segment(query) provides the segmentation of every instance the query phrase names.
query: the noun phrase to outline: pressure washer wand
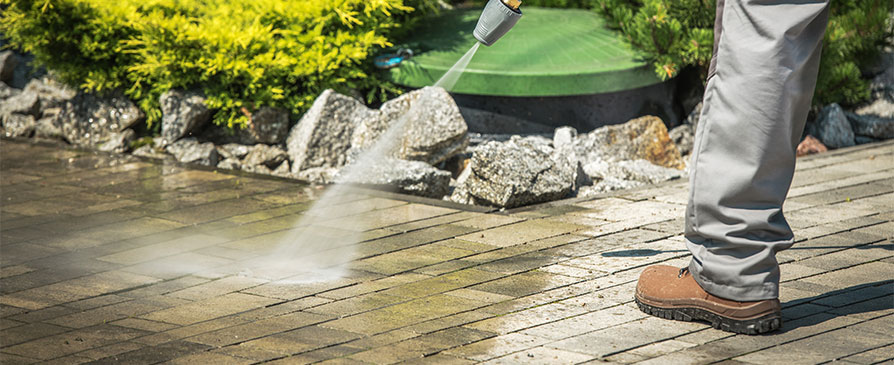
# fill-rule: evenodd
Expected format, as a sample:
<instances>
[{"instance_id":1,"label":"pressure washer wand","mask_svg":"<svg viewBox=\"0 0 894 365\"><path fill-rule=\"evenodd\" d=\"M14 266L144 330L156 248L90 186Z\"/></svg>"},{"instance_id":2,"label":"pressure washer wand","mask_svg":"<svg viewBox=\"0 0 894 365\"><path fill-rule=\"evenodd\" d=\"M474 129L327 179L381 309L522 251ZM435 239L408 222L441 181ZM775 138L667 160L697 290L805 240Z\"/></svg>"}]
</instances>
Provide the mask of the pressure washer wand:
<instances>
[{"instance_id":1,"label":"pressure washer wand","mask_svg":"<svg viewBox=\"0 0 894 365\"><path fill-rule=\"evenodd\" d=\"M511 29L521 17L522 13L519 7L521 4L521 0L489 0L482 12L473 34L478 41L486 46L491 46Z\"/></svg>"}]
</instances>

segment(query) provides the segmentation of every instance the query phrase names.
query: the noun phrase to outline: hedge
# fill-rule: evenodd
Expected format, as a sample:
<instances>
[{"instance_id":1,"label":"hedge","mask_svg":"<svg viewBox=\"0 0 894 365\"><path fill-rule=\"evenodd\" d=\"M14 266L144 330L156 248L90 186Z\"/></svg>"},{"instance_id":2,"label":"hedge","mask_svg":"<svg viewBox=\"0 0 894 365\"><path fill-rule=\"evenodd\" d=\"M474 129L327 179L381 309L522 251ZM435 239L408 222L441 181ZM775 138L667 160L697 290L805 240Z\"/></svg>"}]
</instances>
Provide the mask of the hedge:
<instances>
[{"instance_id":1,"label":"hedge","mask_svg":"<svg viewBox=\"0 0 894 365\"><path fill-rule=\"evenodd\" d=\"M352 90L364 91L370 99L377 97L393 86L381 78L366 59L390 45L389 38L414 19L434 9L433 2L421 0L0 0L0 32L16 47L34 55L36 61L54 72L65 81L91 91L122 90L146 111L150 125L160 119L159 95L171 88L202 88L211 107L219 109L214 118L216 124L231 127L243 125L255 109L266 106L286 108L296 115L302 113L323 89L332 88L345 92Z\"/></svg>"},{"instance_id":2,"label":"hedge","mask_svg":"<svg viewBox=\"0 0 894 365\"><path fill-rule=\"evenodd\" d=\"M630 45L641 52L646 60L653 65L656 73L663 79L675 76L684 68L692 66L699 68L704 77L712 54L715 0L597 0L596 10L609 20L611 26L622 31ZM833 0L831 4L830 19L825 37L820 69L814 101L818 105L836 102L843 104L856 104L865 100L870 96L868 82L862 78L861 70L873 65L885 44L890 44L894 28L891 20L894 3L890 0Z\"/></svg>"}]
</instances>

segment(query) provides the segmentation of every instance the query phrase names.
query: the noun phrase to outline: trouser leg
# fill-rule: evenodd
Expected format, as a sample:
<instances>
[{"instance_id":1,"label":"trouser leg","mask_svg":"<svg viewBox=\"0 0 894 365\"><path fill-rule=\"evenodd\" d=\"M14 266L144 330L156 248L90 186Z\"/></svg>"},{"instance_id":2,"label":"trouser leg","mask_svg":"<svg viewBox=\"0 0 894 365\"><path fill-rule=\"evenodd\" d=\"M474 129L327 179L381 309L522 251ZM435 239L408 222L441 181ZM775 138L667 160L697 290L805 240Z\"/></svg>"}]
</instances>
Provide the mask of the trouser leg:
<instances>
[{"instance_id":1,"label":"trouser leg","mask_svg":"<svg viewBox=\"0 0 894 365\"><path fill-rule=\"evenodd\" d=\"M720 29L711 74L708 81L691 166L690 193L686 216L685 238L693 257L689 268L696 280L707 292L739 302L778 298L779 267L774 254L793 245L793 234L782 213L782 205L790 187L795 165L796 148L805 124L816 81L822 41L828 17L828 0L793 0L771 1L728 0L718 2L719 11L718 24Z\"/></svg>"}]
</instances>

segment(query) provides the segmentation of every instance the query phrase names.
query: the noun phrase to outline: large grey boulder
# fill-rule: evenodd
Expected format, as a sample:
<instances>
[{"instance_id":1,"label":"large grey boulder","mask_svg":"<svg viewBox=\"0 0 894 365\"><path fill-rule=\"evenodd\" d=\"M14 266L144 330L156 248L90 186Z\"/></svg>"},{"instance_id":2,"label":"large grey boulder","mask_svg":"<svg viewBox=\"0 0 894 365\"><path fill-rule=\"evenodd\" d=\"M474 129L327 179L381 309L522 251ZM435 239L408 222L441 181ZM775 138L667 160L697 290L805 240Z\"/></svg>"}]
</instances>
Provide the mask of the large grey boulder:
<instances>
[{"instance_id":1,"label":"large grey boulder","mask_svg":"<svg viewBox=\"0 0 894 365\"><path fill-rule=\"evenodd\" d=\"M676 146L682 156L686 156L691 154L694 146L695 132L695 128L690 124L683 124L676 127L669 131L669 136Z\"/></svg>"},{"instance_id":2,"label":"large grey boulder","mask_svg":"<svg viewBox=\"0 0 894 365\"><path fill-rule=\"evenodd\" d=\"M241 129L237 132L240 136L240 142L244 144L254 144L258 143L271 144L279 144L284 141L289 131L289 111L279 108L265 107L260 108L252 114L250 119L246 128Z\"/></svg>"},{"instance_id":3,"label":"large grey boulder","mask_svg":"<svg viewBox=\"0 0 894 365\"><path fill-rule=\"evenodd\" d=\"M538 139L515 137L506 142L489 142L476 148L468 168L467 177L461 177L463 181L459 183L451 199L458 202L509 208L559 199L568 195L571 191L574 183L577 166L569 163L564 159L554 159L552 147Z\"/></svg>"},{"instance_id":4,"label":"large grey boulder","mask_svg":"<svg viewBox=\"0 0 894 365\"><path fill-rule=\"evenodd\" d=\"M130 144L136 137L136 133L131 129L125 129L124 131L111 134L109 140L98 147L100 151L120 153L126 152L130 148Z\"/></svg>"},{"instance_id":5,"label":"large grey boulder","mask_svg":"<svg viewBox=\"0 0 894 365\"><path fill-rule=\"evenodd\" d=\"M10 50L0 52L0 81L4 82L8 82L12 80L14 73L15 69L18 65L19 61L17 56Z\"/></svg>"},{"instance_id":6,"label":"large grey boulder","mask_svg":"<svg viewBox=\"0 0 894 365\"><path fill-rule=\"evenodd\" d=\"M846 115L852 129L855 135L869 137L877 139L890 139L894 138L894 118L886 118L869 114L865 115L860 115L848 112Z\"/></svg>"},{"instance_id":7,"label":"large grey boulder","mask_svg":"<svg viewBox=\"0 0 894 365\"><path fill-rule=\"evenodd\" d=\"M71 100L66 102L56 116L54 122L61 130L64 139L72 144L82 146L96 146L110 141L114 135L143 121L145 117L143 113L135 104L125 97L118 95L100 97L93 94L80 93Z\"/></svg>"},{"instance_id":8,"label":"large grey boulder","mask_svg":"<svg viewBox=\"0 0 894 365\"><path fill-rule=\"evenodd\" d=\"M2 101L0 101L0 115L16 114L27 115L38 117L40 116L40 109L41 105L39 96L34 92L21 92L9 97Z\"/></svg>"},{"instance_id":9,"label":"large grey boulder","mask_svg":"<svg viewBox=\"0 0 894 365\"><path fill-rule=\"evenodd\" d=\"M812 135L818 139L826 146L830 148L841 148L855 145L855 137L850 123L847 118L845 113L837 103L833 103L823 108L815 121L807 126L807 134Z\"/></svg>"},{"instance_id":10,"label":"large grey boulder","mask_svg":"<svg viewBox=\"0 0 894 365\"><path fill-rule=\"evenodd\" d=\"M583 170L593 181L593 185L581 188L578 192L578 196L587 196L610 191L630 188L673 180L681 178L684 173L680 170L658 166L644 160L632 160L615 162L595 161L583 166Z\"/></svg>"},{"instance_id":11,"label":"large grey boulder","mask_svg":"<svg viewBox=\"0 0 894 365\"><path fill-rule=\"evenodd\" d=\"M347 153L351 146L351 139L356 126L360 121L370 117L374 113L356 99L336 93L332 90L325 90L315 101L311 107L291 130L286 142L288 154L292 162L291 170L295 173L314 168L339 168L345 165L347 161Z\"/></svg>"},{"instance_id":12,"label":"large grey boulder","mask_svg":"<svg viewBox=\"0 0 894 365\"><path fill-rule=\"evenodd\" d=\"M468 129L460 109L447 91L438 87L427 87L404 94L383 104L377 113L373 113L373 117L361 120L352 137L352 148L362 150L370 149L390 127L396 128L394 136L387 136L395 140L393 148L388 148L387 154L400 159L420 161L430 164L438 164L459 153L468 145Z\"/></svg>"},{"instance_id":13,"label":"large grey boulder","mask_svg":"<svg viewBox=\"0 0 894 365\"><path fill-rule=\"evenodd\" d=\"M203 143L198 142L195 138L184 138L172 143L165 147L165 150L179 161L185 163L192 163L209 166L217 166L219 160L219 156L213 143L209 142Z\"/></svg>"},{"instance_id":14,"label":"large grey boulder","mask_svg":"<svg viewBox=\"0 0 894 365\"><path fill-rule=\"evenodd\" d=\"M30 79L23 89L23 93L32 93L36 94L40 101L40 108L43 110L54 108L60 108L64 106L66 102L70 101L78 95L77 91L49 77Z\"/></svg>"},{"instance_id":15,"label":"large grey boulder","mask_svg":"<svg viewBox=\"0 0 894 365\"><path fill-rule=\"evenodd\" d=\"M161 95L160 102L162 113L161 137L160 144L163 146L170 144L179 139L197 130L208 122L212 115L212 111L205 105L205 98L202 92L196 91L170 90Z\"/></svg>"},{"instance_id":16,"label":"large grey boulder","mask_svg":"<svg viewBox=\"0 0 894 365\"><path fill-rule=\"evenodd\" d=\"M391 189L401 193L433 198L441 198L448 193L451 176L449 172L437 169L423 162L402 160L391 158L384 158L369 166L358 166L356 170L352 166L342 170L335 178L336 183L358 184Z\"/></svg>"},{"instance_id":17,"label":"large grey boulder","mask_svg":"<svg viewBox=\"0 0 894 365\"><path fill-rule=\"evenodd\" d=\"M282 149L274 146L270 146L262 144L259 144L254 146L250 152L245 157L242 162L242 166L258 166L263 165L270 169L275 169L288 159L286 152Z\"/></svg>"},{"instance_id":18,"label":"large grey boulder","mask_svg":"<svg viewBox=\"0 0 894 365\"><path fill-rule=\"evenodd\" d=\"M605 126L578 137L570 147L562 149L561 153L571 154L573 158L585 164L592 161L619 161L643 159L657 165L671 168L682 169L686 166L679 151L671 139L663 122L659 118L652 116L647 116L632 120L620 125Z\"/></svg>"},{"instance_id":19,"label":"large grey boulder","mask_svg":"<svg viewBox=\"0 0 894 365\"><path fill-rule=\"evenodd\" d=\"M30 137L33 133L36 126L36 122L33 115L19 114L0 114L0 124L3 128L3 134L8 137Z\"/></svg>"}]
</instances>

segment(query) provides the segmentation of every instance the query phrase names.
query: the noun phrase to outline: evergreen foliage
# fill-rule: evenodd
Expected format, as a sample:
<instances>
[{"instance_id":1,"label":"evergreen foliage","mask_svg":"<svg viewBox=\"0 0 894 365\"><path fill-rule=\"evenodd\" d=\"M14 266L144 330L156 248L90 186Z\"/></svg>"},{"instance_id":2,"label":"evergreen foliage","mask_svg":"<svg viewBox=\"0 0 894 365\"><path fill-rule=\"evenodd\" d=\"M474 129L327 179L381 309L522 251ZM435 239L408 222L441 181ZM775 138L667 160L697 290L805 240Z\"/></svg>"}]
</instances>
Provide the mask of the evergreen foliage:
<instances>
[{"instance_id":1,"label":"evergreen foliage","mask_svg":"<svg viewBox=\"0 0 894 365\"><path fill-rule=\"evenodd\" d=\"M433 2L421 0L27 0L0 0L0 31L15 46L34 55L36 60L68 82L93 91L121 89L147 113L149 124L160 120L159 95L171 88L202 88L208 99L209 107L216 108L215 123L231 127L243 125L250 114L262 106L283 107L298 115L307 109L317 95L326 88L367 91L367 98L382 97L392 86L375 72L367 59L382 48L390 45L389 41L403 26L434 8Z\"/></svg>"},{"instance_id":2,"label":"evergreen foliage","mask_svg":"<svg viewBox=\"0 0 894 365\"><path fill-rule=\"evenodd\" d=\"M653 65L657 74L663 79L671 78L687 66L699 67L705 76L711 58L713 45L713 25L715 13L715 0L597 0L596 10L606 18L611 26L622 31L630 45L643 52L644 57ZM861 69L872 63L886 43L890 44L894 28L891 20L894 2L887 0L836 0L831 2L830 19L825 37L820 70L814 102L819 105L834 102L853 105L869 98L868 82L861 78Z\"/></svg>"}]
</instances>

